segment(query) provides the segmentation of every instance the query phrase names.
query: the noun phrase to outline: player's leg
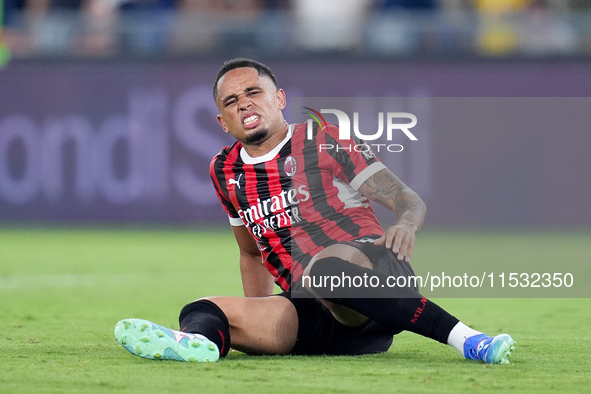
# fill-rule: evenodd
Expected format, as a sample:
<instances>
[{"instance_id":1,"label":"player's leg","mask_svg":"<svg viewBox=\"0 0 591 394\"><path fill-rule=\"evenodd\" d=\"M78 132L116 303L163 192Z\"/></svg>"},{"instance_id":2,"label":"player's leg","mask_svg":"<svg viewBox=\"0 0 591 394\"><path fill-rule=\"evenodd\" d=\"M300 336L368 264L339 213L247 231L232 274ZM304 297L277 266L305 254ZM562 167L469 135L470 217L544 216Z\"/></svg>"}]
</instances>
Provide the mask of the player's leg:
<instances>
[{"instance_id":1,"label":"player's leg","mask_svg":"<svg viewBox=\"0 0 591 394\"><path fill-rule=\"evenodd\" d=\"M224 329L223 325L207 316L207 309L201 309L201 313L194 316L194 320L188 317L193 307L209 303L222 310L227 318L232 347L251 354L256 354L333 355L378 353L387 351L392 342L392 336L387 331L374 329L375 323L354 329L347 328L336 321L330 311L315 298L292 298L290 293L284 292L279 295L262 298L215 297L199 300L186 306L181 313L181 327L187 331L198 332L212 339L221 339L218 333Z\"/></svg>"},{"instance_id":2,"label":"player's leg","mask_svg":"<svg viewBox=\"0 0 591 394\"><path fill-rule=\"evenodd\" d=\"M338 288L318 287L308 289L322 299L330 301L325 303L339 322L349 326L357 326L363 321L360 317L367 317L391 328L393 333L408 330L445 343L452 328L458 323L457 319L426 298L422 297L416 288L410 286L392 288L388 287L354 286L344 284L343 278L379 277L381 284L386 283L388 276L409 276L415 274L407 263L396 260L394 254L385 249L365 244L363 251L356 247L346 244L336 244L325 249L314 257L303 274L315 278L338 277L337 282L342 282ZM385 262L381 261L386 252L392 255L390 260ZM324 283L320 280L312 280L307 283Z\"/></svg>"},{"instance_id":3,"label":"player's leg","mask_svg":"<svg viewBox=\"0 0 591 394\"><path fill-rule=\"evenodd\" d=\"M179 319L181 326L181 331L170 329L145 320L137 319L128 319L120 321L115 328L115 337L131 354L150 359L169 359L181 361L216 361L227 354L230 347L250 353L259 354L288 354L294 346L298 331L298 317L294 306L288 299L281 297L249 298L236 297L213 297L206 299L201 299L187 305L182 309Z\"/></svg>"},{"instance_id":4,"label":"player's leg","mask_svg":"<svg viewBox=\"0 0 591 394\"><path fill-rule=\"evenodd\" d=\"M504 334L494 337L489 337L468 327L433 302L421 296L417 289L410 286L405 288L375 287L367 287L343 289L336 295L325 286L308 289L320 297L336 302L325 304L342 324L357 325L360 317L350 313L351 309L395 331L408 330L452 346L467 358L483 360L490 363L508 363L507 357L514 347L514 342L510 336ZM392 256L382 253L387 249L376 247L372 244L362 245L358 248L348 245L338 244L325 249L314 258L303 274L312 277L325 277L333 275L345 275L349 277L376 276L382 284L391 276L411 276L415 274L407 263L398 261L392 252L388 251ZM307 283L315 283L313 279ZM376 266L371 262L375 260Z\"/></svg>"},{"instance_id":5,"label":"player's leg","mask_svg":"<svg viewBox=\"0 0 591 394\"><path fill-rule=\"evenodd\" d=\"M208 301L213 303L223 312L227 319L229 327L229 337L232 348L251 354L265 354L269 355L288 354L294 346L298 332L298 316L294 306L287 298L275 296L251 298L245 297L223 297L209 297L196 302ZM182 325L190 325L185 331L198 333L202 325L199 314L192 317L185 317Z\"/></svg>"}]
</instances>

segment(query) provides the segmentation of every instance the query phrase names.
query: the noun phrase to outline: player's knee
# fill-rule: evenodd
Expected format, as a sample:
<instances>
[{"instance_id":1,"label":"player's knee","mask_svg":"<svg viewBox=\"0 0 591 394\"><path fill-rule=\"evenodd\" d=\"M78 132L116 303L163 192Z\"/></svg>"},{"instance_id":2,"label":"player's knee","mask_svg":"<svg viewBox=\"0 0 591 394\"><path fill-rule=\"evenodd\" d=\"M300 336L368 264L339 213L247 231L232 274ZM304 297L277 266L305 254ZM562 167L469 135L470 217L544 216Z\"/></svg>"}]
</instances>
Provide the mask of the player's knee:
<instances>
[{"instance_id":1,"label":"player's knee","mask_svg":"<svg viewBox=\"0 0 591 394\"><path fill-rule=\"evenodd\" d=\"M322 259L313 259L304 270L302 278L302 287L309 291L313 291L314 288L317 281L312 280L314 279L312 275L312 270L316 265L317 263L322 264Z\"/></svg>"},{"instance_id":2,"label":"player's knee","mask_svg":"<svg viewBox=\"0 0 591 394\"><path fill-rule=\"evenodd\" d=\"M306 277L312 277L314 271L318 272L319 271L332 275L350 264L364 268L372 269L374 268L373 264L367 256L361 251L353 246L341 244L336 244L330 246L319 253L312 259L304 271L303 275ZM314 286L308 286L307 282L303 287L309 288ZM323 277L322 279L327 279Z\"/></svg>"},{"instance_id":3,"label":"player's knee","mask_svg":"<svg viewBox=\"0 0 591 394\"><path fill-rule=\"evenodd\" d=\"M304 269L303 273L303 277L309 277L311 269L315 263L316 262L310 262L306 268Z\"/></svg>"},{"instance_id":4,"label":"player's knee","mask_svg":"<svg viewBox=\"0 0 591 394\"><path fill-rule=\"evenodd\" d=\"M324 288L327 283L332 283L333 277L338 278L339 274L343 271L343 267L351 264L350 262L339 257L333 256L327 256L325 257L317 258L312 260L305 269L303 274L302 285L304 288L314 293L314 289Z\"/></svg>"}]
</instances>

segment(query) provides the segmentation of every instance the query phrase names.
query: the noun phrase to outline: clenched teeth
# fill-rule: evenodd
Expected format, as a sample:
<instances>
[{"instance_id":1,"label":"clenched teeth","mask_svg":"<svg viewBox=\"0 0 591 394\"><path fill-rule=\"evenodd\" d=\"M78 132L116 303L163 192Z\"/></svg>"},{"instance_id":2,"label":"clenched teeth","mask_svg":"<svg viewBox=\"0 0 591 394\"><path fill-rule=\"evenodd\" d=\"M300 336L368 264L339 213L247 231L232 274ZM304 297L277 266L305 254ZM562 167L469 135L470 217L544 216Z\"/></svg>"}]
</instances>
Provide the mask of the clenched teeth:
<instances>
[{"instance_id":1,"label":"clenched teeth","mask_svg":"<svg viewBox=\"0 0 591 394\"><path fill-rule=\"evenodd\" d=\"M243 122L244 125L248 125L253 123L254 122L259 119L259 116L255 115L253 115L249 117L244 119Z\"/></svg>"}]
</instances>

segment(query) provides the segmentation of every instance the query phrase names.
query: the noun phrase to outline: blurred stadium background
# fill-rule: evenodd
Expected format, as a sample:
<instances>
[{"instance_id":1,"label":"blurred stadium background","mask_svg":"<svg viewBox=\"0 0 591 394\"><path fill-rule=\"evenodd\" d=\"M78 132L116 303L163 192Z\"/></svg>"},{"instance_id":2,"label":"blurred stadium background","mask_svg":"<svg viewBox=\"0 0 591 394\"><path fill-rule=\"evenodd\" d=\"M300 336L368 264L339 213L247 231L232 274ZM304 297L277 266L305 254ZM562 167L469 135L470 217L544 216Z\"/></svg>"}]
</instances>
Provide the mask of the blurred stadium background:
<instances>
[{"instance_id":1,"label":"blurred stadium background","mask_svg":"<svg viewBox=\"0 0 591 394\"><path fill-rule=\"evenodd\" d=\"M2 50L7 64L0 71L0 221L8 225L20 222L106 222L226 224L210 185L206 168L211 157L231 139L219 131L210 92L212 79L223 60L241 55L258 59L272 66L289 96L334 96L407 97L406 105L417 111L428 111L430 97L588 97L591 91L591 0L267 0L3 0ZM499 127L438 132L435 126L424 136L421 150L403 157L390 156L392 169L423 196L430 208L428 224L443 226L584 226L591 224L589 168L591 133L566 119L555 129Z\"/></svg>"},{"instance_id":2,"label":"blurred stadium background","mask_svg":"<svg viewBox=\"0 0 591 394\"><path fill-rule=\"evenodd\" d=\"M575 273L575 283L588 294L591 181L591 0L0 0L3 24L0 34L0 327L4 363L0 375L2 392L104 392L144 392L205 383L210 392L273 392L287 381L300 382L303 369L313 373L305 388L347 392L405 390L445 392L480 389L584 392L589 385L589 300L506 299L494 300L445 299L442 304L482 330L509 331L520 343L513 369L488 369L457 363L457 355L415 337L400 335L395 350L373 364L353 362L346 369L327 359L286 359L269 367L267 358L240 359L187 373L182 365L159 369L129 357L112 338L114 322L127 317L144 317L166 325L176 326L177 311L189 300L212 294L241 294L236 246L208 176L209 160L232 139L220 131L210 90L215 73L224 60L245 55L270 65L289 97L399 97L395 104L420 118L419 142L401 154L380 155L387 165L424 198L430 210L414 256L415 263L433 262L441 271L464 262L480 272L500 269L499 259L520 273L542 267ZM444 99L455 100L445 125L431 122ZM276 377L262 382L272 368ZM468 111L470 122L461 123ZM380 386L367 386L370 379Z\"/></svg>"}]
</instances>

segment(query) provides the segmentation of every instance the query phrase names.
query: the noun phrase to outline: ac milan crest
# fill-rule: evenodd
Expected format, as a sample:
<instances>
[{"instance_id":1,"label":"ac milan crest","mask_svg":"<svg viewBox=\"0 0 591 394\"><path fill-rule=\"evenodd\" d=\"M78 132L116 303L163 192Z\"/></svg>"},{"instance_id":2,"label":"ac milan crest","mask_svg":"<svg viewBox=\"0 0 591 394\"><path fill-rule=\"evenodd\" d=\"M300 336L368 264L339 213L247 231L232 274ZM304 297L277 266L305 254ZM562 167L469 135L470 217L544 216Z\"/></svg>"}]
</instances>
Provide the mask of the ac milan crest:
<instances>
[{"instance_id":1,"label":"ac milan crest","mask_svg":"<svg viewBox=\"0 0 591 394\"><path fill-rule=\"evenodd\" d=\"M297 170L297 163L294 157L290 155L286 158L284 166L285 173L289 176L292 177L296 174Z\"/></svg>"}]
</instances>

